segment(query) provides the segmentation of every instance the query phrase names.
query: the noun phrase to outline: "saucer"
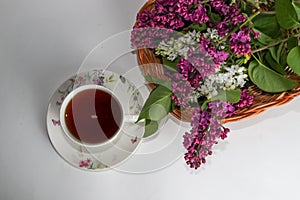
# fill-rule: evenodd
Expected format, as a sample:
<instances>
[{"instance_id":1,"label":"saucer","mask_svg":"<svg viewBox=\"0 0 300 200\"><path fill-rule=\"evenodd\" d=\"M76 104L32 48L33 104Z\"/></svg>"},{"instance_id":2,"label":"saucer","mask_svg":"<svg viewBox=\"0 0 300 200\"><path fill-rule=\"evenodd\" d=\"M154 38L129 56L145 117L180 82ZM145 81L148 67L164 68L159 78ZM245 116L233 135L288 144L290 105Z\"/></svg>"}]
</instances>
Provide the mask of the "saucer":
<instances>
[{"instance_id":1,"label":"saucer","mask_svg":"<svg viewBox=\"0 0 300 200\"><path fill-rule=\"evenodd\" d=\"M143 136L144 132L143 124L131 122L126 122L121 130L123 133L118 141L108 149L94 150L92 152L86 147L72 143L70 139L64 133L60 123L60 111L61 105L65 97L73 90L81 86L93 84L100 85L114 92L115 96L119 99L123 107L125 115L133 115L137 116L140 112L144 102L143 98L139 91L134 84L127 80L126 78L108 70L93 69L86 72L82 72L73 76L60 85L58 89L54 93L51 98L48 108L47 117L47 125L48 135L53 147L60 156L68 163L77 168L90 171L102 171L109 168L113 168L123 163L135 152L139 145Z\"/></svg>"}]
</instances>

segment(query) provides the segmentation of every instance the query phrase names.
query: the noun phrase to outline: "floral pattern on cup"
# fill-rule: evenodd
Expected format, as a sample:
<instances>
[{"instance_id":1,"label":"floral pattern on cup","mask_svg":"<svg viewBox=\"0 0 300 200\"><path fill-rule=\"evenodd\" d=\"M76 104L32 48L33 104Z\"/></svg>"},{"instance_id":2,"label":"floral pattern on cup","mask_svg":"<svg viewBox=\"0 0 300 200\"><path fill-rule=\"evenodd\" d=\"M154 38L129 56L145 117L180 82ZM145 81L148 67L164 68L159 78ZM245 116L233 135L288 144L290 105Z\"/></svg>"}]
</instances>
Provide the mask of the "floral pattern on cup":
<instances>
[{"instance_id":1,"label":"floral pattern on cup","mask_svg":"<svg viewBox=\"0 0 300 200\"><path fill-rule=\"evenodd\" d=\"M105 86L105 84L109 83L116 82L115 75L113 72L109 77L106 77L104 73L106 71L102 70L93 70L89 72L88 72L83 75L77 76L75 78L74 89L80 86L88 84L94 84L98 85Z\"/></svg>"},{"instance_id":2,"label":"floral pattern on cup","mask_svg":"<svg viewBox=\"0 0 300 200\"><path fill-rule=\"evenodd\" d=\"M131 93L131 97L129 101L129 106L130 114L134 114L135 115L139 114L142 108L143 103L143 99L141 99L141 96L139 90L137 90L135 86L124 77L120 75L121 76L117 77L113 72L110 76L105 76L105 71L101 69L102 70L93 70L86 73L82 75L78 75L74 78L68 79L69 83L66 88L62 89L58 91L60 95L59 96L58 100L56 102L56 106L60 107L66 96L74 89L84 85L90 84L94 84L104 86L107 84L116 82L119 77L121 83L128 85L127 86L127 93Z\"/></svg>"}]
</instances>

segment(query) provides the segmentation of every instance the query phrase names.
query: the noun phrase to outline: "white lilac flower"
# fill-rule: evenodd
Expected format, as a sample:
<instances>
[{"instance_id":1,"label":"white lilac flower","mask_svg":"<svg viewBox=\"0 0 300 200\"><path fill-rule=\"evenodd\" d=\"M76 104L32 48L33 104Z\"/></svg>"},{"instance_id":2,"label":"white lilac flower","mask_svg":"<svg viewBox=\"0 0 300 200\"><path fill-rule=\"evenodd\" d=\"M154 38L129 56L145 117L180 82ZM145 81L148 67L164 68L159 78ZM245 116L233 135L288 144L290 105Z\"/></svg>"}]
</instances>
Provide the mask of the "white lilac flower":
<instances>
[{"instance_id":1,"label":"white lilac flower","mask_svg":"<svg viewBox=\"0 0 300 200\"><path fill-rule=\"evenodd\" d=\"M209 76L204 79L197 91L198 91L198 96L205 96L209 99L217 95L219 90L232 90L241 87L243 87L246 82L247 77L248 77L246 73L245 72L245 68L241 66L235 65L233 65L229 67L225 67L221 70L218 70L216 73Z\"/></svg>"},{"instance_id":2,"label":"white lilac flower","mask_svg":"<svg viewBox=\"0 0 300 200\"><path fill-rule=\"evenodd\" d=\"M197 44L196 39L197 32L195 30L193 31L188 33L182 36L177 39L172 38L167 42L162 41L158 46L155 53L164 57L171 61L175 60L178 56L181 56L187 59L189 49L196 45Z\"/></svg>"},{"instance_id":3,"label":"white lilac flower","mask_svg":"<svg viewBox=\"0 0 300 200\"><path fill-rule=\"evenodd\" d=\"M218 36L218 32L217 29L213 29L209 28L208 27L207 32L205 35L212 40L217 40L221 39L219 35Z\"/></svg>"},{"instance_id":4,"label":"white lilac flower","mask_svg":"<svg viewBox=\"0 0 300 200\"><path fill-rule=\"evenodd\" d=\"M216 29L207 28L207 33L204 33L204 37L208 39L220 50L226 49L225 48L225 41L221 40L224 39L218 34L218 30Z\"/></svg>"}]
</instances>

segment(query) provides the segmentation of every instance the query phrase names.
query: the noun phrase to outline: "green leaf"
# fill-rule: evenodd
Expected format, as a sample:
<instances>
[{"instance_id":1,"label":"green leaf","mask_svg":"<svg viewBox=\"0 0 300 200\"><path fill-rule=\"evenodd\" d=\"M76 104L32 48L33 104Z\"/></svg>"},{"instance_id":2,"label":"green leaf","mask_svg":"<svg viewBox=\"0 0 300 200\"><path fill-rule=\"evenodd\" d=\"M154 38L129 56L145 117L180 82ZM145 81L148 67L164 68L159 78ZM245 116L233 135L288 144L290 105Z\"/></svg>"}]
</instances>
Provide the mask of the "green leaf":
<instances>
[{"instance_id":1,"label":"green leaf","mask_svg":"<svg viewBox=\"0 0 300 200\"><path fill-rule=\"evenodd\" d=\"M293 89L297 84L297 83L292 80L291 80L272 70L266 66L261 63L259 63L256 61L252 61L249 66L248 68L249 76L252 82L265 92L276 93L285 91Z\"/></svg>"},{"instance_id":2,"label":"green leaf","mask_svg":"<svg viewBox=\"0 0 300 200\"><path fill-rule=\"evenodd\" d=\"M281 27L285 29L292 29L296 28L300 26L300 24L298 21L298 16L296 11L290 0L277 0L275 3L276 17Z\"/></svg>"},{"instance_id":3,"label":"green leaf","mask_svg":"<svg viewBox=\"0 0 300 200\"><path fill-rule=\"evenodd\" d=\"M300 2L296 1L293 1L292 4L297 14L298 18L299 21L300 19Z\"/></svg>"},{"instance_id":4,"label":"green leaf","mask_svg":"<svg viewBox=\"0 0 300 200\"><path fill-rule=\"evenodd\" d=\"M284 43L280 43L277 47L277 53L276 57L280 60L280 58L282 54L282 52L284 48Z\"/></svg>"},{"instance_id":5,"label":"green leaf","mask_svg":"<svg viewBox=\"0 0 300 200\"><path fill-rule=\"evenodd\" d=\"M149 76L144 76L147 81L156 85L160 85L165 87L169 89L170 91L172 87L171 86L171 81L167 80L162 80L155 77Z\"/></svg>"},{"instance_id":6,"label":"green leaf","mask_svg":"<svg viewBox=\"0 0 300 200\"><path fill-rule=\"evenodd\" d=\"M241 91L240 89L237 89L233 90L224 90L218 91L218 95L215 96L211 98L212 101L217 100L219 100L223 102L228 102L235 103L239 102L240 98Z\"/></svg>"},{"instance_id":7,"label":"green leaf","mask_svg":"<svg viewBox=\"0 0 300 200\"><path fill-rule=\"evenodd\" d=\"M276 62L281 64L282 66L286 66L286 61L287 53L284 46L284 43L280 43L279 45L272 47L269 48L269 50L273 58Z\"/></svg>"},{"instance_id":8,"label":"green leaf","mask_svg":"<svg viewBox=\"0 0 300 200\"><path fill-rule=\"evenodd\" d=\"M208 99L204 101L201 106L201 110L203 111L207 109L208 107L208 103L212 101L209 99Z\"/></svg>"},{"instance_id":9,"label":"green leaf","mask_svg":"<svg viewBox=\"0 0 300 200\"><path fill-rule=\"evenodd\" d=\"M216 24L221 21L221 19L220 15L217 14L213 12L208 12L208 16L209 16L211 22L215 24Z\"/></svg>"},{"instance_id":10,"label":"green leaf","mask_svg":"<svg viewBox=\"0 0 300 200\"><path fill-rule=\"evenodd\" d=\"M194 23L190 24L187 28L188 30L192 29L190 30L197 30L195 31L200 32L207 29L207 25L205 23L201 25L198 23Z\"/></svg>"},{"instance_id":11,"label":"green leaf","mask_svg":"<svg viewBox=\"0 0 300 200\"><path fill-rule=\"evenodd\" d=\"M180 58L177 58L173 61L168 60L167 58L163 57L162 60L163 66L172 71L176 71L177 73L177 69L178 69L176 65L178 64Z\"/></svg>"},{"instance_id":12,"label":"green leaf","mask_svg":"<svg viewBox=\"0 0 300 200\"><path fill-rule=\"evenodd\" d=\"M168 89L167 88L162 86L159 86L154 89L153 89L145 103L141 111L138 119L137 122L141 120L142 119L148 119L156 121L160 121L163 118L170 112L171 108L171 96L172 92Z\"/></svg>"},{"instance_id":13,"label":"green leaf","mask_svg":"<svg viewBox=\"0 0 300 200\"><path fill-rule=\"evenodd\" d=\"M280 43L277 47L276 58L277 56L278 64L279 62L282 66L286 66L287 64L287 52L285 46L285 44L284 43Z\"/></svg>"},{"instance_id":14,"label":"green leaf","mask_svg":"<svg viewBox=\"0 0 300 200\"><path fill-rule=\"evenodd\" d=\"M266 45L271 44L276 42L277 40L272 38L269 36L263 33L261 33L257 39L258 41L264 45Z\"/></svg>"},{"instance_id":15,"label":"green leaf","mask_svg":"<svg viewBox=\"0 0 300 200\"><path fill-rule=\"evenodd\" d=\"M145 132L143 137L146 138L144 137L148 137L153 134L157 131L159 126L159 122L147 119L145 121Z\"/></svg>"},{"instance_id":16,"label":"green leaf","mask_svg":"<svg viewBox=\"0 0 300 200\"><path fill-rule=\"evenodd\" d=\"M167 100L163 102L163 101L159 104L152 104L151 107L148 112L148 117L145 117L152 120L159 121L165 117L166 116L167 116L170 110L171 106L171 99L165 99Z\"/></svg>"},{"instance_id":17,"label":"green leaf","mask_svg":"<svg viewBox=\"0 0 300 200\"><path fill-rule=\"evenodd\" d=\"M285 67L284 67L274 60L270 53L271 52L267 52L266 56L265 57L266 62L269 64L268 66L275 70L277 72L284 75L286 73L285 71Z\"/></svg>"},{"instance_id":18,"label":"green leaf","mask_svg":"<svg viewBox=\"0 0 300 200\"><path fill-rule=\"evenodd\" d=\"M289 67L292 68L293 71L299 75L300 75L300 46L296 46L298 47L294 47L289 53L287 57L287 62Z\"/></svg>"},{"instance_id":19,"label":"green leaf","mask_svg":"<svg viewBox=\"0 0 300 200\"><path fill-rule=\"evenodd\" d=\"M278 30L280 30L280 26L276 18L276 15L274 14L267 14L261 13L253 19L254 26L256 29L272 38L276 38L282 33Z\"/></svg>"},{"instance_id":20,"label":"green leaf","mask_svg":"<svg viewBox=\"0 0 300 200\"><path fill-rule=\"evenodd\" d=\"M296 37L292 37L288 39L287 44L288 49L290 50L297 46L298 46L298 39Z\"/></svg>"}]
</instances>

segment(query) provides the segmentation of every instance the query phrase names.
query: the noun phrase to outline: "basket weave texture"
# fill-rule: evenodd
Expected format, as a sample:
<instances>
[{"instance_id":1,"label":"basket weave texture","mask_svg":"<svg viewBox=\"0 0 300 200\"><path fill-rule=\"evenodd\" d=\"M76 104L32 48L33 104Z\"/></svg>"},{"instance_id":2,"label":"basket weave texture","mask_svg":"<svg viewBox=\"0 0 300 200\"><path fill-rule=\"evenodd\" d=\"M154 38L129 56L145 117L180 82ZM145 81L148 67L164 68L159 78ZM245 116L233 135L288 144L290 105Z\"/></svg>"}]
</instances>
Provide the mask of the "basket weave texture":
<instances>
[{"instance_id":1,"label":"basket weave texture","mask_svg":"<svg viewBox=\"0 0 300 200\"><path fill-rule=\"evenodd\" d=\"M257 115L262 112L272 107L279 106L289 102L297 96L300 95L300 77L294 73L287 67L286 69L288 77L297 82L299 85L292 90L280 93L267 93L261 90L257 86L252 86L248 88L248 94L254 96L253 104L249 107L236 111L236 114L223 120L223 123L232 122ZM145 76L152 76L164 80L168 79L164 73L164 68L162 64L160 59L149 49L145 48L137 49L137 56L138 62L142 71ZM190 121L192 114L192 110L191 106L181 110L176 108L172 113L177 119L184 121ZM140 13L147 9L153 9L155 0L150 0L140 9ZM156 86L149 84L150 88L152 89Z\"/></svg>"}]
</instances>

